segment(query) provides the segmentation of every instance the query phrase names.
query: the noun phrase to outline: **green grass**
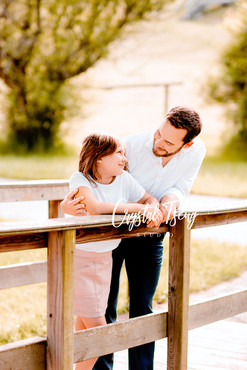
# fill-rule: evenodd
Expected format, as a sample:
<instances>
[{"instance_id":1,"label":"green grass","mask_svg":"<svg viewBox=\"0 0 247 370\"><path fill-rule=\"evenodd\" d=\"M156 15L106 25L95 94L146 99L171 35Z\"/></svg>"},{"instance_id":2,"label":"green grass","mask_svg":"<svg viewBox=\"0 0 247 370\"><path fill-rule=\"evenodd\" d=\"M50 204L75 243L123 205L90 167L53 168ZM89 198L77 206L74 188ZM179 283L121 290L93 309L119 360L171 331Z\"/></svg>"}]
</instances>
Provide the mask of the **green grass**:
<instances>
[{"instance_id":1,"label":"green grass","mask_svg":"<svg viewBox=\"0 0 247 370\"><path fill-rule=\"evenodd\" d=\"M12 179L32 180L47 179L69 179L69 178L73 172L77 171L78 165L78 156L71 154L71 156L44 156L46 155L15 156L9 155L1 156L0 163L0 177Z\"/></svg>"},{"instance_id":2,"label":"green grass","mask_svg":"<svg viewBox=\"0 0 247 370\"><path fill-rule=\"evenodd\" d=\"M0 291L0 344L3 344L35 336L42 336L46 334L46 283L41 283L32 285L8 289ZM241 274L247 267L247 247L237 245L228 243L210 242L202 240L192 240L191 257L190 291L198 291L212 286L237 276ZM20 263L28 261L41 260L46 258L46 250L36 250L34 251L27 251L4 253L0 254L0 265ZM164 258L161 276L155 296L155 302L161 303L166 301L168 293L168 276L167 272L168 260L168 238L165 238L164 245ZM124 312L128 310L128 294L127 277L124 269L122 275L119 301L118 308L119 313Z\"/></svg>"},{"instance_id":3,"label":"green grass","mask_svg":"<svg viewBox=\"0 0 247 370\"><path fill-rule=\"evenodd\" d=\"M241 161L232 161L224 159L220 159L215 157L206 157L199 172L192 189L192 193L201 194L226 196L235 197L247 197L247 162ZM2 156L0 162L0 177L28 180L43 179L69 179L72 173L77 170L78 159L76 155L71 154L71 156Z\"/></svg>"},{"instance_id":4,"label":"green grass","mask_svg":"<svg viewBox=\"0 0 247 370\"><path fill-rule=\"evenodd\" d=\"M198 175L193 185L192 189L192 193L201 194L220 196L238 197L243 198L247 197L247 162L241 161L234 161L224 160L217 158L211 157L207 157L204 161L201 167Z\"/></svg>"}]
</instances>

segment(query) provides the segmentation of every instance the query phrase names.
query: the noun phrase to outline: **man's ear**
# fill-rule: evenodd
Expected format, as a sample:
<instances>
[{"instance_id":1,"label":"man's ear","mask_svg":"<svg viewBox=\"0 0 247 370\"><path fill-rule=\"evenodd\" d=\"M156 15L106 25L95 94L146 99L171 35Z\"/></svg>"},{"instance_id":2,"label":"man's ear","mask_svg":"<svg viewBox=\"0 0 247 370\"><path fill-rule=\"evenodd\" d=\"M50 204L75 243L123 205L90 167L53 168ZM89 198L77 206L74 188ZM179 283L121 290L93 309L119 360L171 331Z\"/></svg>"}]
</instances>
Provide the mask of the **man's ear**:
<instances>
[{"instance_id":1,"label":"man's ear","mask_svg":"<svg viewBox=\"0 0 247 370\"><path fill-rule=\"evenodd\" d=\"M186 149L187 148L191 147L192 146L194 142L192 141L191 141L187 143L182 147Z\"/></svg>"}]
</instances>

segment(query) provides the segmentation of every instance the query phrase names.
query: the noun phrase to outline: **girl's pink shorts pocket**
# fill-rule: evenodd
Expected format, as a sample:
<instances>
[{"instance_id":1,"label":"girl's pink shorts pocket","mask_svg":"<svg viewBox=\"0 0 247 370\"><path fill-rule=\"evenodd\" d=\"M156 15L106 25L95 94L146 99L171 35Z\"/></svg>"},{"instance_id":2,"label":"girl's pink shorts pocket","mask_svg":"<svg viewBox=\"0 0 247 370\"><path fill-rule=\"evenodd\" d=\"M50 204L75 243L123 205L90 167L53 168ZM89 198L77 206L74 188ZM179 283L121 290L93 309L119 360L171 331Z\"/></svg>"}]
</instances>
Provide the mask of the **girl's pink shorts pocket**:
<instances>
[{"instance_id":1,"label":"girl's pink shorts pocket","mask_svg":"<svg viewBox=\"0 0 247 370\"><path fill-rule=\"evenodd\" d=\"M75 267L74 300L74 311L75 315L85 317L100 317L105 315L110 287L112 266L112 251L101 253L83 251L76 248L75 251Z\"/></svg>"}]
</instances>

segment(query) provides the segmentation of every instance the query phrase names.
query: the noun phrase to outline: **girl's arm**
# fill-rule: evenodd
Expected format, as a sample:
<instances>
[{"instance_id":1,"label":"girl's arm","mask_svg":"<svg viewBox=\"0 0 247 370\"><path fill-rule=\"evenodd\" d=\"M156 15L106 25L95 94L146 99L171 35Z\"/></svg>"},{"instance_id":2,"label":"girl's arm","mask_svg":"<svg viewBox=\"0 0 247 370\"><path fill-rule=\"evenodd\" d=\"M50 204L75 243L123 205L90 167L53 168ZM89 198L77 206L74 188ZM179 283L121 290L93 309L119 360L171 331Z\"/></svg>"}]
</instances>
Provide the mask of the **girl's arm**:
<instances>
[{"instance_id":1,"label":"girl's arm","mask_svg":"<svg viewBox=\"0 0 247 370\"><path fill-rule=\"evenodd\" d=\"M121 199L119 203L109 202L104 202L98 201L92 193L89 188L83 186L78 188L78 192L75 197L84 197L83 204L85 204L87 210L91 215L102 214L110 214L114 212L116 213L123 214L127 211L130 213L138 213L143 214L150 219L155 220L155 226L159 226L162 220L162 214L158 207L159 204L157 200L145 192L144 196L136 203L121 203ZM152 201L152 205L148 203L149 200Z\"/></svg>"}]
</instances>

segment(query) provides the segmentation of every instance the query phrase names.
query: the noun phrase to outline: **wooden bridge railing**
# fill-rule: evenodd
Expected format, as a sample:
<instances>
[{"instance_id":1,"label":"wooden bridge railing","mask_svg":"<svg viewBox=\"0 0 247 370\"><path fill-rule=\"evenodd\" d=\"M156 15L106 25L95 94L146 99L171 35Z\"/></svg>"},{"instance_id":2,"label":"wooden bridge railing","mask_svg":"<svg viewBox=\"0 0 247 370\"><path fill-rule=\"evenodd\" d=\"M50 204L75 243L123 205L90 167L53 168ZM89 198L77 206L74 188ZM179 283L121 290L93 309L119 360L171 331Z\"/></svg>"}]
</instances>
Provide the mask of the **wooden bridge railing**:
<instances>
[{"instance_id":1,"label":"wooden bridge railing","mask_svg":"<svg viewBox=\"0 0 247 370\"><path fill-rule=\"evenodd\" d=\"M112 216L95 216L47 219L43 221L35 221L0 223L0 252L40 248L48 248L47 267L47 338L34 338L6 345L0 346L0 368L4 369L51 370L72 370L74 362L78 362L89 358L121 350L163 338L168 337L167 362L167 369L187 369L188 330L196 328L247 311L247 290L239 291L228 295L189 306L190 236L190 230L188 226L188 210L184 210L176 219L176 224L171 227L164 224L158 229L149 229L143 224L129 231L129 226L123 220L123 216L114 217L115 227L112 225ZM74 249L76 241L81 243L90 241L126 237L170 231L169 256L169 271L168 312L152 314L121 322L74 333L73 322L73 287ZM243 201L230 208L199 209L192 228L197 228L243 221L247 221L247 202ZM37 191L38 183L26 184L28 191L25 196L24 186L18 188L19 196L13 196L17 191L14 185L5 187L8 193L0 192L1 196L0 201L5 201L10 196L12 200L48 199L54 206L59 204L58 198L62 199L68 190L66 182L53 183L49 191L45 183ZM0 190L4 189L2 184ZM51 196L53 190L55 195Z\"/></svg>"}]
</instances>

